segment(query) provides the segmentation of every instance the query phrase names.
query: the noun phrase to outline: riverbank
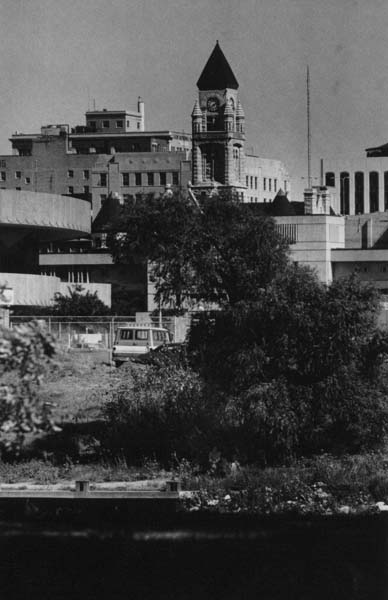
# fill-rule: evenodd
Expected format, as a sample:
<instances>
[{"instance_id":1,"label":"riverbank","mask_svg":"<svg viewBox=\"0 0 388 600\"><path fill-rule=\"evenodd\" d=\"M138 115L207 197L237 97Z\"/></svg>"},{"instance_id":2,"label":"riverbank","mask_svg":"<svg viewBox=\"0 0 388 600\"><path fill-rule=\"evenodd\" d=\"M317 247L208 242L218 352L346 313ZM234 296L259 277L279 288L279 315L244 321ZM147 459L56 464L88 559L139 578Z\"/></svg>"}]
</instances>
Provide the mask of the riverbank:
<instances>
[{"instance_id":1,"label":"riverbank","mask_svg":"<svg viewBox=\"0 0 388 600\"><path fill-rule=\"evenodd\" d=\"M182 489L182 506L186 511L233 514L242 513L264 515L289 513L329 515L334 514L360 514L385 511L388 501L388 452L338 457L324 455L304 460L292 461L286 466L262 468L227 461L215 450L209 458L208 467L204 469L172 455L169 465L162 467L156 460L148 459L132 464L122 457L103 454L99 444L98 433L103 423L103 410L109 396L108 390L130 375L130 371L124 367L116 369L110 365L105 355L97 352L58 354L55 365L42 384L40 392L42 401L51 404L55 421L61 431L28 442L25 456L11 462L0 462L0 485L16 483L51 485L67 485L77 480L87 480L92 483L99 483L119 481L124 483L178 479Z\"/></svg>"}]
</instances>

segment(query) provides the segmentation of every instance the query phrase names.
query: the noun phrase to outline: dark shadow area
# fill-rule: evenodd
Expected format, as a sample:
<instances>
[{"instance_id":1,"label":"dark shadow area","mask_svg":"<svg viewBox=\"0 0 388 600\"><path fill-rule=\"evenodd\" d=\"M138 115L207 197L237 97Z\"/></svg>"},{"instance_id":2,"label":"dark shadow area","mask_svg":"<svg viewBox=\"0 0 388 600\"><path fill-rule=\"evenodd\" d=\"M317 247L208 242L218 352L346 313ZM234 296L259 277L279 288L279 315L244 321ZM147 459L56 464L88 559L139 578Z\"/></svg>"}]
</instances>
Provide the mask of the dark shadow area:
<instances>
[{"instance_id":1,"label":"dark shadow area","mask_svg":"<svg viewBox=\"0 0 388 600\"><path fill-rule=\"evenodd\" d=\"M250 599L281 600L382 600L386 598L386 562L387 520L381 516L357 518L273 518L261 519L207 515L176 515L150 510L146 515L133 513L120 526L104 523L86 528L58 526L48 523L35 526L22 523L2 527L2 560L0 564L0 589L2 597L30 599L99 598L114 600L121 598L171 600L245 600Z\"/></svg>"}]
</instances>

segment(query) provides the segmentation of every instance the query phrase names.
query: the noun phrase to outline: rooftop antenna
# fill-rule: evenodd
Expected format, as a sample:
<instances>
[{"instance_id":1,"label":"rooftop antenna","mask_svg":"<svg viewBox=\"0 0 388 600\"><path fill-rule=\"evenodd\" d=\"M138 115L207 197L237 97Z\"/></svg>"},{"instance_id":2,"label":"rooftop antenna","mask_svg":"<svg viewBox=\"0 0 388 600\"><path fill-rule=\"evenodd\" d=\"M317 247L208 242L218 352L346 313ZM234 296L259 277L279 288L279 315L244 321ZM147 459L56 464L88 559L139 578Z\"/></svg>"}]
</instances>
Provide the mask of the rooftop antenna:
<instances>
[{"instance_id":1,"label":"rooftop antenna","mask_svg":"<svg viewBox=\"0 0 388 600\"><path fill-rule=\"evenodd\" d=\"M307 64L307 76L306 80L307 90L307 158L308 168L307 175L308 187L310 190L312 186L311 167L311 138L310 115L310 80L309 67Z\"/></svg>"}]
</instances>

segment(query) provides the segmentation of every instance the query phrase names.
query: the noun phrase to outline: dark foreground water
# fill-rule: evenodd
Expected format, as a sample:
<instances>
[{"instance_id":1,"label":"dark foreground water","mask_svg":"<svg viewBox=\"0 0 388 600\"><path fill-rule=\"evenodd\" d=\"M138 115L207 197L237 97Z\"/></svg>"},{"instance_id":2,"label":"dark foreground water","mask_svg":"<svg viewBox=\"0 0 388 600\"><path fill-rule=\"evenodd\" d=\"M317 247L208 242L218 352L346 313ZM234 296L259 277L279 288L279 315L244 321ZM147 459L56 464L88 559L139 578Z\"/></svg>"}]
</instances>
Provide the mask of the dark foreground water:
<instances>
[{"instance_id":1,"label":"dark foreground water","mask_svg":"<svg viewBox=\"0 0 388 600\"><path fill-rule=\"evenodd\" d=\"M58 511L51 520L45 515L20 521L8 518L0 524L0 598L75 599L190 599L331 600L388 599L388 519L383 515L364 517L334 517L310 519L293 517L265 519L159 512L157 508L145 512L135 509L126 514L117 514L107 506L102 513L74 514Z\"/></svg>"}]
</instances>

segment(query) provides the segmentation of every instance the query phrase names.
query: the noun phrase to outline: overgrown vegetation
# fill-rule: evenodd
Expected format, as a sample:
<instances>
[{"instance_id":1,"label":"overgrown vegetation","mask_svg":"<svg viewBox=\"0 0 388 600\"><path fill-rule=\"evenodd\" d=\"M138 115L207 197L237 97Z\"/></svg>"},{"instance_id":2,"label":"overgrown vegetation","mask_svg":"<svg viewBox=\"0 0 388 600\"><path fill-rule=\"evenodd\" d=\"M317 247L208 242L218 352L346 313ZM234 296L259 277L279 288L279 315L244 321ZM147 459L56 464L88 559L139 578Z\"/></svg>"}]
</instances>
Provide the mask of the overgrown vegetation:
<instances>
[{"instance_id":1,"label":"overgrown vegetation","mask_svg":"<svg viewBox=\"0 0 388 600\"><path fill-rule=\"evenodd\" d=\"M375 327L380 300L375 290L352 278L324 286L311 270L289 263L286 245L277 234L274 221L229 198L212 198L200 207L186 199L165 197L130 202L120 218L122 234L112 236L111 243L117 258L133 255L139 260L151 259L159 299L180 309L187 299L218 303L218 311L198 313L192 324L187 345L150 354L146 359L117 370L98 394L99 422L87 424L95 459L139 466L150 460L181 478L188 487L197 487L197 493L188 500L188 507L235 511L281 512L287 510L333 512L349 506L367 506L376 501L388 501L388 474L384 451L388 426L388 381L385 361L388 350L388 335ZM63 462L77 460L82 453L66 458L74 425L61 449ZM117 222L113 229L120 232Z\"/></svg>"},{"instance_id":2,"label":"overgrown vegetation","mask_svg":"<svg viewBox=\"0 0 388 600\"><path fill-rule=\"evenodd\" d=\"M33 433L44 430L52 430L54 426L48 408L41 400L38 394L37 389L55 351L53 340L46 332L42 331L37 323L33 322L21 325L12 330L1 328L0 333L0 447L1 452L19 452L26 434Z\"/></svg>"}]
</instances>

